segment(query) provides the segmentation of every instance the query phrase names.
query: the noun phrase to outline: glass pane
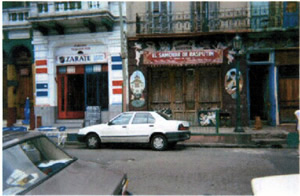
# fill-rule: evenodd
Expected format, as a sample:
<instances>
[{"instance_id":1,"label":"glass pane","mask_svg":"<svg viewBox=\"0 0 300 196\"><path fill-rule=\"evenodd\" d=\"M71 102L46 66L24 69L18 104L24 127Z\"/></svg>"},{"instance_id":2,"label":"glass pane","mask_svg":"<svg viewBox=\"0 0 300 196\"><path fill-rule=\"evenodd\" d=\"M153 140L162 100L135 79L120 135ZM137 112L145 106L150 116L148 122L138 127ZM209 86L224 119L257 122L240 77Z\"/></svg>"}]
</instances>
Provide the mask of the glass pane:
<instances>
[{"instance_id":1,"label":"glass pane","mask_svg":"<svg viewBox=\"0 0 300 196\"><path fill-rule=\"evenodd\" d=\"M61 77L61 111L64 111L65 109L65 97L64 93L65 89L65 77Z\"/></svg>"},{"instance_id":2,"label":"glass pane","mask_svg":"<svg viewBox=\"0 0 300 196\"><path fill-rule=\"evenodd\" d=\"M70 9L73 10L75 9L75 2L71 2L70 5Z\"/></svg>"},{"instance_id":3,"label":"glass pane","mask_svg":"<svg viewBox=\"0 0 300 196\"><path fill-rule=\"evenodd\" d=\"M153 124L151 123L155 123L155 121L154 117L150 114L148 114L148 123Z\"/></svg>"},{"instance_id":4,"label":"glass pane","mask_svg":"<svg viewBox=\"0 0 300 196\"><path fill-rule=\"evenodd\" d=\"M100 105L102 109L108 109L109 96L108 93L108 73L106 72L101 72L100 75L100 84L98 86L100 87L99 92L100 101Z\"/></svg>"},{"instance_id":5,"label":"glass pane","mask_svg":"<svg viewBox=\"0 0 300 196\"><path fill-rule=\"evenodd\" d=\"M77 2L77 9L81 9L81 7L82 9L81 2Z\"/></svg>"},{"instance_id":6,"label":"glass pane","mask_svg":"<svg viewBox=\"0 0 300 196\"><path fill-rule=\"evenodd\" d=\"M73 75L68 75L68 85L67 100L68 98L67 107L68 111L84 111L84 75L75 74Z\"/></svg>"},{"instance_id":7,"label":"glass pane","mask_svg":"<svg viewBox=\"0 0 300 196\"><path fill-rule=\"evenodd\" d=\"M38 11L40 14L43 10L43 4L38 4Z\"/></svg>"},{"instance_id":8,"label":"glass pane","mask_svg":"<svg viewBox=\"0 0 300 196\"><path fill-rule=\"evenodd\" d=\"M18 14L14 13L12 15L12 21L16 21L17 19L17 15Z\"/></svg>"},{"instance_id":9,"label":"glass pane","mask_svg":"<svg viewBox=\"0 0 300 196\"><path fill-rule=\"evenodd\" d=\"M66 67L59 67L58 71L60 75L61 74L66 73L66 69L67 71Z\"/></svg>"},{"instance_id":10,"label":"glass pane","mask_svg":"<svg viewBox=\"0 0 300 196\"><path fill-rule=\"evenodd\" d=\"M134 118L132 122L132 124L150 124L155 122L155 120L151 114L147 113L137 113Z\"/></svg>"},{"instance_id":11,"label":"glass pane","mask_svg":"<svg viewBox=\"0 0 300 196\"><path fill-rule=\"evenodd\" d=\"M31 161L26 155L22 149L20 145L16 145L7 149L3 151L3 195L14 195L23 191L32 186L46 177L46 174L42 173Z\"/></svg>"},{"instance_id":12,"label":"glass pane","mask_svg":"<svg viewBox=\"0 0 300 196\"><path fill-rule=\"evenodd\" d=\"M111 122L113 126L114 125L125 125L129 123L130 119L131 119L133 114L131 113L124 113L122 114L115 119Z\"/></svg>"},{"instance_id":13,"label":"glass pane","mask_svg":"<svg viewBox=\"0 0 300 196\"><path fill-rule=\"evenodd\" d=\"M97 75L95 74L86 74L86 89L87 95L86 99L87 106L97 106L97 88L100 86L98 85L94 85L97 84Z\"/></svg>"},{"instance_id":14,"label":"glass pane","mask_svg":"<svg viewBox=\"0 0 300 196\"><path fill-rule=\"evenodd\" d=\"M44 137L40 137L38 138L32 139L25 142L8 148L3 151L3 191L4 195L14 195L23 191L45 179L47 175L53 174L65 167L73 159L65 153L56 147L48 138Z\"/></svg>"},{"instance_id":15,"label":"glass pane","mask_svg":"<svg viewBox=\"0 0 300 196\"><path fill-rule=\"evenodd\" d=\"M132 124L147 124L148 120L148 114L144 113L137 113L134 118L132 122Z\"/></svg>"},{"instance_id":16,"label":"glass pane","mask_svg":"<svg viewBox=\"0 0 300 196\"><path fill-rule=\"evenodd\" d=\"M23 13L19 13L18 15L18 19L19 21L23 21L24 19L24 17Z\"/></svg>"}]
</instances>

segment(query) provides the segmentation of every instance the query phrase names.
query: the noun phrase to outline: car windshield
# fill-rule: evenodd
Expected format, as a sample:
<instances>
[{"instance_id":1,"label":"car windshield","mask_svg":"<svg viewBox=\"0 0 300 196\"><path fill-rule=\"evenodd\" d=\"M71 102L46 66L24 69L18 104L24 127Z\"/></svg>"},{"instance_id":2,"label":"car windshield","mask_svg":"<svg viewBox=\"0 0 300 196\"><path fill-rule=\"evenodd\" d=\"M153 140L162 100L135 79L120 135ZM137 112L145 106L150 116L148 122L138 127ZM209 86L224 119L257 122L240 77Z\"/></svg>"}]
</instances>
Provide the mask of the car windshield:
<instances>
[{"instance_id":1,"label":"car windshield","mask_svg":"<svg viewBox=\"0 0 300 196\"><path fill-rule=\"evenodd\" d=\"M13 146L3 150L3 195L14 195L22 192L45 179L49 176L57 172L63 168L73 160L71 157L57 147L45 137L38 137L19 144Z\"/></svg>"},{"instance_id":2,"label":"car windshield","mask_svg":"<svg viewBox=\"0 0 300 196\"><path fill-rule=\"evenodd\" d=\"M166 114L165 113L157 112L160 116L167 120L171 120L171 118Z\"/></svg>"}]
</instances>

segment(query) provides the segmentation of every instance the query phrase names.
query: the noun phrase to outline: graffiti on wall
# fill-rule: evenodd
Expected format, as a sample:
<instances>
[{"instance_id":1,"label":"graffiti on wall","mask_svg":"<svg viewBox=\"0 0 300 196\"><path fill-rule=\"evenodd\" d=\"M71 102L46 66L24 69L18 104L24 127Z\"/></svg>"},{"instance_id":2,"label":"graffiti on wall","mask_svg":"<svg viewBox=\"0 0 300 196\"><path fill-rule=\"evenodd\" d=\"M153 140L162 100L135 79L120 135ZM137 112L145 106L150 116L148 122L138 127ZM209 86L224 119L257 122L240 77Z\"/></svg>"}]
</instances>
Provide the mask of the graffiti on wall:
<instances>
[{"instance_id":1,"label":"graffiti on wall","mask_svg":"<svg viewBox=\"0 0 300 196\"><path fill-rule=\"evenodd\" d=\"M145 102L145 99L143 91L144 91L146 85L145 78L142 72L137 70L138 71L133 72L131 76L130 77L130 89L132 93L131 98L131 105L134 107L140 107L144 106Z\"/></svg>"},{"instance_id":2,"label":"graffiti on wall","mask_svg":"<svg viewBox=\"0 0 300 196\"><path fill-rule=\"evenodd\" d=\"M137 43L136 42L134 47L133 47L135 50L135 54L136 66L139 66L140 62L140 58L142 53L142 48L141 44Z\"/></svg>"}]
</instances>

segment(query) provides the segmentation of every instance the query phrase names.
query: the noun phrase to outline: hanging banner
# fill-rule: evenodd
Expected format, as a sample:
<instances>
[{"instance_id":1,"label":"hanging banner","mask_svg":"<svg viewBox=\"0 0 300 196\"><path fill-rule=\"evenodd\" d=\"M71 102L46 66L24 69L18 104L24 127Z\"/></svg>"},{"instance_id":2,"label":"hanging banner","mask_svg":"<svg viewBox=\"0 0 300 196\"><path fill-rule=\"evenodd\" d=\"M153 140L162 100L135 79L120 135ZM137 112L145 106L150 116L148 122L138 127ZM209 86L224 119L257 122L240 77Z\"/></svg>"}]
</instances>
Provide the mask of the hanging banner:
<instances>
[{"instance_id":1,"label":"hanging banner","mask_svg":"<svg viewBox=\"0 0 300 196\"><path fill-rule=\"evenodd\" d=\"M143 51L143 63L146 65L167 65L171 66L173 65L178 66L187 65L208 64L222 64L223 62L223 50L217 49L215 50L203 50L181 51L163 51L157 52Z\"/></svg>"}]
</instances>

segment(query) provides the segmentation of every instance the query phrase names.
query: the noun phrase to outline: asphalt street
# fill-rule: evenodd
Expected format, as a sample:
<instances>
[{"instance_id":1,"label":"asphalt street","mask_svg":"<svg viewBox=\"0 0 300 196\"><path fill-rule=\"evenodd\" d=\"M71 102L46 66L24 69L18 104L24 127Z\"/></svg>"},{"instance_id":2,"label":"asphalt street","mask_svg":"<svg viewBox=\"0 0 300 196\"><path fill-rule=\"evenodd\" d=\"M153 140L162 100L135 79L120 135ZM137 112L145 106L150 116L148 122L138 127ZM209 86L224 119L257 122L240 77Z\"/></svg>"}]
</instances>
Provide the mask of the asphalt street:
<instances>
[{"instance_id":1,"label":"asphalt street","mask_svg":"<svg viewBox=\"0 0 300 196\"><path fill-rule=\"evenodd\" d=\"M87 149L83 146L69 146L65 147L68 153L79 158L87 161L98 162L108 169L117 170L127 173L129 180L129 191L135 195L176 195L180 194L187 195L248 195L252 194L251 185L251 179L264 176L299 173L299 158L297 149L273 149L221 148L202 148L188 147L177 145L175 149L161 152L153 151L149 148L138 146L119 146L107 146L103 148L95 150L91 150Z\"/></svg>"}]
</instances>

